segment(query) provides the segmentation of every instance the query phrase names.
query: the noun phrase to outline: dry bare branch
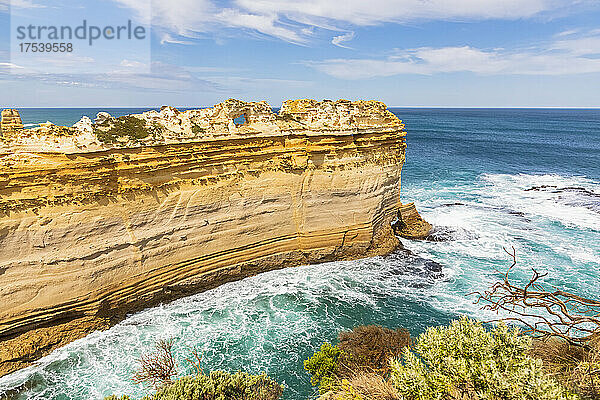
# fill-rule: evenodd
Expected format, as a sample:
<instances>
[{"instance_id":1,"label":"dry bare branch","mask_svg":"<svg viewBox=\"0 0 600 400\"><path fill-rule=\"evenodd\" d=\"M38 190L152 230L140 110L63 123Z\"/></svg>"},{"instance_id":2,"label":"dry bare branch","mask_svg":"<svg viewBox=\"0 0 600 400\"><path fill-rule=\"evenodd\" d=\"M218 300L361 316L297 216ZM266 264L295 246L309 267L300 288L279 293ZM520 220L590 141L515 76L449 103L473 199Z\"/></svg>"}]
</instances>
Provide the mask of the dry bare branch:
<instances>
[{"instance_id":1,"label":"dry bare branch","mask_svg":"<svg viewBox=\"0 0 600 400\"><path fill-rule=\"evenodd\" d=\"M198 349L195 347L188 346L191 356L186 358L185 360L192 366L193 366L196 371L197 376L198 375L204 375L203 371L201 367L203 356L203 354L199 354Z\"/></svg>"},{"instance_id":2,"label":"dry bare branch","mask_svg":"<svg viewBox=\"0 0 600 400\"><path fill-rule=\"evenodd\" d=\"M518 286L510 281L510 272L517 265L516 250L512 246L512 252L504 249L507 254L511 257L513 262L504 275L502 281L496 283L489 289L483 292L474 292L478 297L475 304L483 303L482 309L497 312L507 312L513 316L498 319L505 321L516 321L527 327L526 332L537 338L559 337L574 345L582 345L589 341L594 333L600 332L600 301L589 299L555 288L548 289L541 281L548 273L540 273L532 268L533 274L529 281L524 287Z\"/></svg>"},{"instance_id":3,"label":"dry bare branch","mask_svg":"<svg viewBox=\"0 0 600 400\"><path fill-rule=\"evenodd\" d=\"M173 339L168 340L159 340L156 344L156 348L155 352L143 355L139 360L140 367L134 375L132 379L135 383L150 383L156 389L162 386L172 383L174 378L178 375L177 369L173 354Z\"/></svg>"}]
</instances>

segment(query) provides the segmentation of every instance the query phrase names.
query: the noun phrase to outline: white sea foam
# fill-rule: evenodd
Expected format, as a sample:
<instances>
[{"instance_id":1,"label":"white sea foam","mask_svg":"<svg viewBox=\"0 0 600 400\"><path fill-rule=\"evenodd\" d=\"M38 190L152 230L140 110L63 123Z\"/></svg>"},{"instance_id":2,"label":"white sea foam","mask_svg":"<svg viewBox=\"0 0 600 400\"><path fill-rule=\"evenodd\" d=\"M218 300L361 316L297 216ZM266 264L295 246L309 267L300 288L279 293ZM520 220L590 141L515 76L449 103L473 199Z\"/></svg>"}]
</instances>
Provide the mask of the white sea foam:
<instances>
[{"instance_id":1,"label":"white sea foam","mask_svg":"<svg viewBox=\"0 0 600 400\"><path fill-rule=\"evenodd\" d=\"M488 201L494 205L507 207L530 215L542 217L559 222L568 227L586 228L598 231L600 227L600 183L584 177L567 177L559 175L536 175L520 174L516 175L494 174L486 174L481 179L488 184L483 188L489 191Z\"/></svg>"},{"instance_id":2,"label":"white sea foam","mask_svg":"<svg viewBox=\"0 0 600 400\"><path fill-rule=\"evenodd\" d=\"M65 346L39 361L37 365L0 379L0 393L26 382L40 381L39 390L34 387L24 393L22 398L35 399L66 398L99 398L110 393L127 393L140 396L144 391L132 384L130 377L141 352L150 350L155 339L176 337L180 351L185 344L198 346L207 361L207 368L244 369L256 373L264 371L288 381L288 392L291 397L299 387L306 391L308 387L307 375L302 371L302 362L321 341L331 339L340 331L361 322L376 322L395 321L398 310L390 309L389 299L396 299L408 309L401 316L406 326L409 320L423 329L431 323L426 317L416 314L408 304L420 303L436 295L435 280L430 277L419 259L404 263L403 259L378 258L360 261L330 263L271 272L222 286L213 290L135 314L106 332L98 332ZM406 263L413 265L411 271L405 268Z\"/></svg>"},{"instance_id":3,"label":"white sea foam","mask_svg":"<svg viewBox=\"0 0 600 400\"><path fill-rule=\"evenodd\" d=\"M549 272L549 280L566 283L578 282L582 293L597 293L598 273L589 277L589 271L597 271L600 267L600 213L596 209L600 204L600 182L583 177L572 177L556 175L502 174L484 174L477 182L448 187L441 186L434 189L436 195L428 197L426 192L416 191L407 195L417 195L417 206L425 218L436 226L442 226L456 233L451 235L452 241L436 243L422 242L408 242L407 247L418 253L437 258L444 264L457 266L469 260L468 274L477 279L484 279L490 275L490 266L504 271L510 260L502 248L516 247L519 263L515 273L524 280L532 267Z\"/></svg>"},{"instance_id":4,"label":"white sea foam","mask_svg":"<svg viewBox=\"0 0 600 400\"><path fill-rule=\"evenodd\" d=\"M140 353L149 351L157 338L176 338L181 363L185 344L197 346L205 356L206 368L242 369L255 373L264 371L287 383L286 399L305 399L310 392L308 377L303 371L302 362L323 340L332 340L339 331L358 324L379 323L389 326L406 326L415 333L462 313L491 320L496 315L482 312L468 293L489 287L511 263L503 248L516 247L519 262L514 272L515 279L526 281L532 266L549 273L548 282L569 287L584 295L597 296L600 266L598 215L593 209L594 193L600 192L600 184L587 178L550 175L498 175L486 174L476 181L451 186L440 183L435 187L408 191L404 196L415 200L422 215L436 226L446 227L451 240L443 242L402 241L421 258L399 254L357 261L329 263L270 272L135 314L106 332L97 332L57 350L34 366L0 379L0 394L25 383L31 387L20 394L22 399L82 399L99 398L110 393L142 395L145 390L132 384L130 377ZM578 187L586 189L568 192L568 198L549 190L527 190L542 185L560 188ZM435 266L431 261L441 263L443 277L436 277Z\"/></svg>"}]
</instances>

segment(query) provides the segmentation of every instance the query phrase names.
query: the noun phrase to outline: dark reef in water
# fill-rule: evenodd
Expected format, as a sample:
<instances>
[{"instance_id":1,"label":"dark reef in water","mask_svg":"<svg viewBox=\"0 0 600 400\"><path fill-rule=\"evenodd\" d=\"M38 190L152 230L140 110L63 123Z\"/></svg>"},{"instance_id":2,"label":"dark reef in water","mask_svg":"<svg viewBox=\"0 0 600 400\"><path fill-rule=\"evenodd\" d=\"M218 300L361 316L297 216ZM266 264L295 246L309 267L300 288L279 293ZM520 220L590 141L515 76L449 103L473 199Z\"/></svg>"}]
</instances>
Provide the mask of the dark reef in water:
<instances>
[{"instance_id":1,"label":"dark reef in water","mask_svg":"<svg viewBox=\"0 0 600 400\"><path fill-rule=\"evenodd\" d=\"M394 267L391 273L411 275L420 279L417 279L408 286L416 288L422 288L431 285L437 280L443 278L443 265L433 260L421 257L406 249L393 252L385 257L386 260L391 262Z\"/></svg>"},{"instance_id":2,"label":"dark reef in water","mask_svg":"<svg viewBox=\"0 0 600 400\"><path fill-rule=\"evenodd\" d=\"M534 186L524 190L527 192L533 191L542 192L546 192L559 195L555 199L560 203L569 206L583 207L595 212L600 213L600 194L586 188L578 186L559 187L555 185L541 185L539 186Z\"/></svg>"}]
</instances>

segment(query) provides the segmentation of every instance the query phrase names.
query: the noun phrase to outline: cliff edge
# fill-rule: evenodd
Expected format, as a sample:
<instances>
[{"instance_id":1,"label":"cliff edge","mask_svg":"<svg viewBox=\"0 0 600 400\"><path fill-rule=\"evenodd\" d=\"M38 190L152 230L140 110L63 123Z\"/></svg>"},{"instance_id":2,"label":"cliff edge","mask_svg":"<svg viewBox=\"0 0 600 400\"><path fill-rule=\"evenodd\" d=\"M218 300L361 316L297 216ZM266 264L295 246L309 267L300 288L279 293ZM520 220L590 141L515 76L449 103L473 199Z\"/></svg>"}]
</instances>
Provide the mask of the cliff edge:
<instances>
[{"instance_id":1,"label":"cliff edge","mask_svg":"<svg viewBox=\"0 0 600 400\"><path fill-rule=\"evenodd\" d=\"M380 101L286 101L277 115L268 104L229 100L211 108L181 112L171 107L116 119L103 112L93 121L85 117L73 127L61 127L48 123L32 130L13 130L0 141L0 376L23 367L55 348L95 330L107 328L131 312L268 270L327 261L387 254L399 244L390 227L399 207L400 181L406 146L404 126ZM11 127L17 122L11 111Z\"/></svg>"}]
</instances>

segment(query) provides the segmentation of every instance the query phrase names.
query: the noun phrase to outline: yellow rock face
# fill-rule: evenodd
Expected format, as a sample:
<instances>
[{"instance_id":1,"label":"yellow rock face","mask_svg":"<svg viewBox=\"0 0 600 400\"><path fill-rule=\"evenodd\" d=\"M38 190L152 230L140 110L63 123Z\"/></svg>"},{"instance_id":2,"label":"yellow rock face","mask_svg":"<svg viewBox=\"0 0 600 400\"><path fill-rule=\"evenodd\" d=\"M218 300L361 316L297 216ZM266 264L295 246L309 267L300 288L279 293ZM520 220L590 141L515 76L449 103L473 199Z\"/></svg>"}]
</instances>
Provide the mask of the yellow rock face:
<instances>
[{"instance_id":1,"label":"yellow rock face","mask_svg":"<svg viewBox=\"0 0 600 400\"><path fill-rule=\"evenodd\" d=\"M205 127L201 136L167 144L147 144L87 152L31 151L31 147L14 147L0 156L0 340L0 375L22 367L51 350L94 330L105 328L121 319L126 313L211 288L225 282L273 269L325 261L356 258L389 253L399 244L390 227L399 206L400 176L405 154L404 125L377 103L313 103L310 110L287 110L287 117L273 114L262 104L230 101L214 107L209 119L194 119L195 123ZM240 106L248 122L241 128L224 122L237 117ZM325 107L331 115L332 127L323 126ZM169 125L180 115L170 112ZM218 132L210 121L221 124Z\"/></svg>"},{"instance_id":2,"label":"yellow rock face","mask_svg":"<svg viewBox=\"0 0 600 400\"><path fill-rule=\"evenodd\" d=\"M414 203L408 203L410 204L401 205L398 209L398 220L394 226L396 234L402 237L410 239L425 239L431 234L433 226L424 220L418 212Z\"/></svg>"},{"instance_id":3,"label":"yellow rock face","mask_svg":"<svg viewBox=\"0 0 600 400\"><path fill-rule=\"evenodd\" d=\"M4 137L9 137L17 131L23 130L23 125L18 111L14 109L6 109L1 112L0 130Z\"/></svg>"}]
</instances>

